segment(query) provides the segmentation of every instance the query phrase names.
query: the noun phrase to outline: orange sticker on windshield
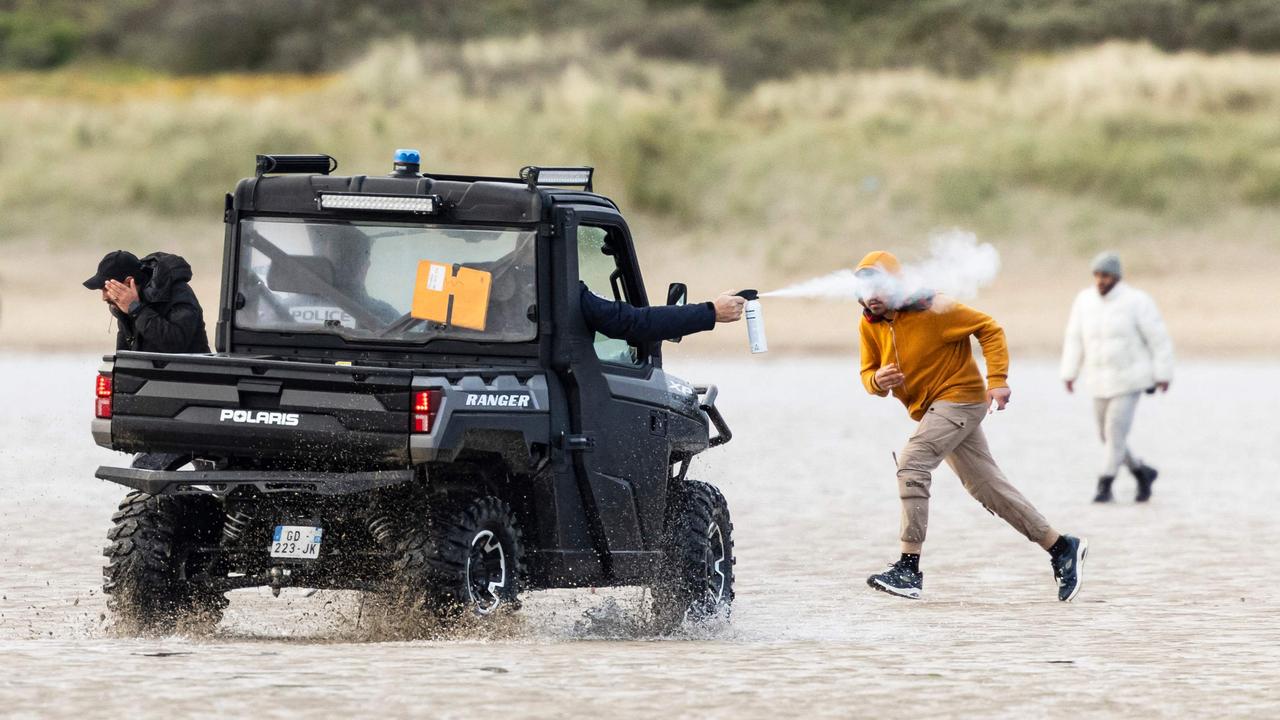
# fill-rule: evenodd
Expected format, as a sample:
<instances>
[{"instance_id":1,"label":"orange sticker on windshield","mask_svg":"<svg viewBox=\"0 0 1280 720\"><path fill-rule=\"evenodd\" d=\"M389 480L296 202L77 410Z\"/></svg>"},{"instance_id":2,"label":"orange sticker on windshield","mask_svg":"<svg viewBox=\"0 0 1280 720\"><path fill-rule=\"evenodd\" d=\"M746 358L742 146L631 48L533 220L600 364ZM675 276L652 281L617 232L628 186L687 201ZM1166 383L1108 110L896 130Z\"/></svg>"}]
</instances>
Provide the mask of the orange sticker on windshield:
<instances>
[{"instance_id":1,"label":"orange sticker on windshield","mask_svg":"<svg viewBox=\"0 0 1280 720\"><path fill-rule=\"evenodd\" d=\"M421 261L418 268L411 310L412 317L447 324L449 317L450 296L445 287L445 278L450 274L448 266L428 261Z\"/></svg>"},{"instance_id":2,"label":"orange sticker on windshield","mask_svg":"<svg viewBox=\"0 0 1280 720\"><path fill-rule=\"evenodd\" d=\"M452 280L453 304L451 322L455 325L480 331L485 330L492 273L459 266Z\"/></svg>"},{"instance_id":3,"label":"orange sticker on windshield","mask_svg":"<svg viewBox=\"0 0 1280 720\"><path fill-rule=\"evenodd\" d=\"M492 273L460 266L454 266L428 261L421 261L418 267L411 313L416 318L481 331L485 330Z\"/></svg>"}]
</instances>

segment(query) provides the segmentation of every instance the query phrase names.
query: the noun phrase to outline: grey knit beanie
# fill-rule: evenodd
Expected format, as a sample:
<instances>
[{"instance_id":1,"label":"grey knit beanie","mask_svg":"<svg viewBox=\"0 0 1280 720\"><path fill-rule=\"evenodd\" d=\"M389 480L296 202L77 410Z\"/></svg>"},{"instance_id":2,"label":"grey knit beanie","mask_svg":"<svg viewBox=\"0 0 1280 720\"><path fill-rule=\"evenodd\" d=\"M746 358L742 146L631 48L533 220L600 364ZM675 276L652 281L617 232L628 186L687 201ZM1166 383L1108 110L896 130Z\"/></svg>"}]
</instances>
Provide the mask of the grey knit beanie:
<instances>
[{"instance_id":1,"label":"grey knit beanie","mask_svg":"<svg viewBox=\"0 0 1280 720\"><path fill-rule=\"evenodd\" d=\"M1092 272L1097 273L1102 273L1113 276L1118 278L1122 277L1122 271L1121 262L1119 256L1113 252L1107 251L1098 254L1092 261L1091 268Z\"/></svg>"}]
</instances>

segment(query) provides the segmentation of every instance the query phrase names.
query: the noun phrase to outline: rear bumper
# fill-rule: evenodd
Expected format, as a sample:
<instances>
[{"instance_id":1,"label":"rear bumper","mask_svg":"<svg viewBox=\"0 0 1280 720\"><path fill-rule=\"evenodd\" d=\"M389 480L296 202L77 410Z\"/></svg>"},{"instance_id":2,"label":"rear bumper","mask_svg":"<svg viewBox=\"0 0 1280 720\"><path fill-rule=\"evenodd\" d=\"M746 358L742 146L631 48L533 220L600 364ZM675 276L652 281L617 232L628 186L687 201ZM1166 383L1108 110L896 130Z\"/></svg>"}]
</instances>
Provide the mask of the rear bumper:
<instances>
[{"instance_id":1,"label":"rear bumper","mask_svg":"<svg viewBox=\"0 0 1280 720\"><path fill-rule=\"evenodd\" d=\"M91 421L91 431L93 439L97 445L108 449L112 449L111 427L111 420L96 418Z\"/></svg>"},{"instance_id":2,"label":"rear bumper","mask_svg":"<svg viewBox=\"0 0 1280 720\"><path fill-rule=\"evenodd\" d=\"M412 469L375 471L350 473L275 471L162 471L102 466L95 472L95 477L155 495L192 494L224 495L242 487L251 487L262 493L307 493L330 496L353 494L413 481L415 474Z\"/></svg>"}]
</instances>

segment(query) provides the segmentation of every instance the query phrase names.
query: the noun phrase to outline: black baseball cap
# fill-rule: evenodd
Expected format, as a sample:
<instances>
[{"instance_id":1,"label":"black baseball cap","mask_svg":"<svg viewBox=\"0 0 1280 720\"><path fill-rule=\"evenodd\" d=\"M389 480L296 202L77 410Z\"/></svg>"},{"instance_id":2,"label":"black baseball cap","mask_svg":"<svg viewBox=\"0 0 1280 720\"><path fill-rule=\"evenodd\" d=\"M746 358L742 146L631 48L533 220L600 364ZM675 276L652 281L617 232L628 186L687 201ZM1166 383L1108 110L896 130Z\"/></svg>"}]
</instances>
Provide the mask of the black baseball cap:
<instances>
[{"instance_id":1,"label":"black baseball cap","mask_svg":"<svg viewBox=\"0 0 1280 720\"><path fill-rule=\"evenodd\" d=\"M128 251L118 250L106 254L99 264L95 275L83 282L84 287L93 290L103 289L107 280L115 280L119 282L124 282L126 278L131 276L140 279L142 268L141 263L137 257Z\"/></svg>"}]
</instances>

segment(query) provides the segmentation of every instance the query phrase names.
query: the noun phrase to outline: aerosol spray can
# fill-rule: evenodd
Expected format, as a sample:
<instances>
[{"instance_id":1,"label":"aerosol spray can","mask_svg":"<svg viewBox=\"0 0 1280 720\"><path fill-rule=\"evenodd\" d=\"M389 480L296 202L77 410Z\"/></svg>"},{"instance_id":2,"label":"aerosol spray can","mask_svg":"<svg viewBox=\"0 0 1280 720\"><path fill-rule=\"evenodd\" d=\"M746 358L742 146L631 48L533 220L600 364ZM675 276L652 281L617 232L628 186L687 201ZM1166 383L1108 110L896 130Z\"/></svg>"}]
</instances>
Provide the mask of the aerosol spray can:
<instances>
[{"instance_id":1,"label":"aerosol spray can","mask_svg":"<svg viewBox=\"0 0 1280 720\"><path fill-rule=\"evenodd\" d=\"M762 353L767 352L768 348L763 318L762 309L757 290L753 289L741 290L737 295L747 300L744 311L748 332L750 348L752 353Z\"/></svg>"}]
</instances>

